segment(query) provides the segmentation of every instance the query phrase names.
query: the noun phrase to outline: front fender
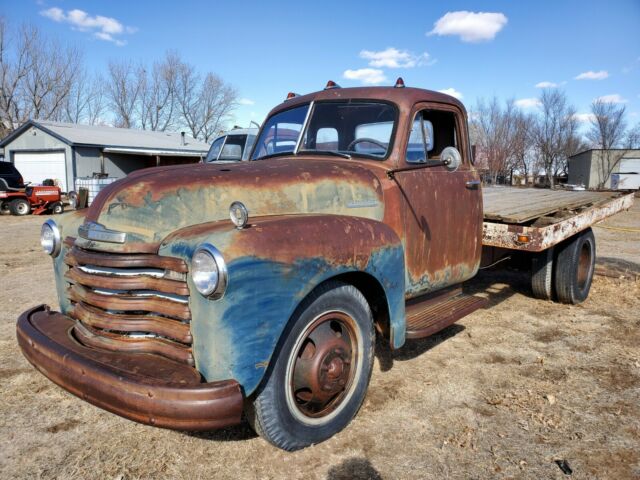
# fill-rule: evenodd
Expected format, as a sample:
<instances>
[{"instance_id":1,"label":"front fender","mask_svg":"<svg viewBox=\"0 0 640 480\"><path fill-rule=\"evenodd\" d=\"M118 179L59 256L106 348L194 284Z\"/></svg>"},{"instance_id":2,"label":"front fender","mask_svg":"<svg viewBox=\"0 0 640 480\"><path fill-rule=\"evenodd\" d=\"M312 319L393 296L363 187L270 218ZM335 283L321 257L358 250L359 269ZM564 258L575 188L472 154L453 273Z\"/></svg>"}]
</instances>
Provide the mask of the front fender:
<instances>
[{"instance_id":1,"label":"front fender","mask_svg":"<svg viewBox=\"0 0 640 480\"><path fill-rule=\"evenodd\" d=\"M197 246L207 241L221 251L228 267L228 285L224 298L213 300L201 297L190 282L193 344L197 368L208 381L234 378L243 386L245 395L250 395L262 380L283 330L298 305L319 284L338 275L351 272L364 272L375 278L383 288L387 298L393 347L399 348L404 342L405 326L404 303L404 257L402 243L393 230L381 222L369 219L336 215L295 215L257 219L247 228L238 231L228 221L204 224L180 230L163 241L159 254L182 257L188 262Z\"/></svg>"}]
</instances>

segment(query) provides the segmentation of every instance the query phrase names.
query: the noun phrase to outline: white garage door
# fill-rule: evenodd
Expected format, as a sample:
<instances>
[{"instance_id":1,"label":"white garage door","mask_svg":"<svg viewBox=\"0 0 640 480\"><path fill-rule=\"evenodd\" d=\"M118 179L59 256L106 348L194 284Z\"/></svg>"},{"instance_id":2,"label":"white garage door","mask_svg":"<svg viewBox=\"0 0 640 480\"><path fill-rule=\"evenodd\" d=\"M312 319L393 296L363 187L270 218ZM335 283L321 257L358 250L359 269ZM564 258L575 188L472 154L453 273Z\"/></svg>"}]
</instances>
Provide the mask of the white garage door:
<instances>
[{"instance_id":1,"label":"white garage door","mask_svg":"<svg viewBox=\"0 0 640 480\"><path fill-rule=\"evenodd\" d=\"M15 166L21 174L25 182L30 182L33 184L41 184L46 179L55 179L62 190L66 192L67 190L65 156L65 152L47 152L25 153L16 152L13 157Z\"/></svg>"}]
</instances>

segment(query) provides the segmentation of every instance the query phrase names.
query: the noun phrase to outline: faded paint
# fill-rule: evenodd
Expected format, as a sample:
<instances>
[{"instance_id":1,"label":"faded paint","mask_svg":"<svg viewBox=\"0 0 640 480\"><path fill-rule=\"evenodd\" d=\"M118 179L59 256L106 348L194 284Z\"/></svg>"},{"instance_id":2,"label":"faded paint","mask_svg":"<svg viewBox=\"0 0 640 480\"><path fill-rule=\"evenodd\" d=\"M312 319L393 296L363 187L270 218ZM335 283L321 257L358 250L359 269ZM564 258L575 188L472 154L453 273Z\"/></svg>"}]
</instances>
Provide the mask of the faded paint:
<instances>
[{"instance_id":1,"label":"faded paint","mask_svg":"<svg viewBox=\"0 0 640 480\"><path fill-rule=\"evenodd\" d=\"M175 233L164 241L159 253L189 260L198 245L207 241L220 250L228 263L229 285L221 300L210 300L198 295L191 284L190 308L192 313L193 348L197 369L209 380L232 378L238 380L248 395L256 388L263 376L282 332L297 306L320 283L343 273L364 272L378 281L384 290L389 304L389 314L394 347L399 348L404 342L405 327L403 250L399 238L384 224L366 219L315 215L259 219L249 229L237 230L229 222L196 226Z\"/></svg>"},{"instance_id":2,"label":"faded paint","mask_svg":"<svg viewBox=\"0 0 640 480\"><path fill-rule=\"evenodd\" d=\"M318 213L356 216L381 220L384 212L381 184L376 175L358 163L323 159L319 160L308 159L304 161L284 159L221 165L206 164L183 167L169 167L138 172L105 188L89 209L87 220L95 221L111 229L127 232L127 242L125 246L80 240L78 246L108 251L150 252L156 250L161 240L178 229L197 224L228 219L229 205L234 201L241 201L248 208L251 218L272 215ZM362 204L361 208L349 208L350 204Z\"/></svg>"}]
</instances>

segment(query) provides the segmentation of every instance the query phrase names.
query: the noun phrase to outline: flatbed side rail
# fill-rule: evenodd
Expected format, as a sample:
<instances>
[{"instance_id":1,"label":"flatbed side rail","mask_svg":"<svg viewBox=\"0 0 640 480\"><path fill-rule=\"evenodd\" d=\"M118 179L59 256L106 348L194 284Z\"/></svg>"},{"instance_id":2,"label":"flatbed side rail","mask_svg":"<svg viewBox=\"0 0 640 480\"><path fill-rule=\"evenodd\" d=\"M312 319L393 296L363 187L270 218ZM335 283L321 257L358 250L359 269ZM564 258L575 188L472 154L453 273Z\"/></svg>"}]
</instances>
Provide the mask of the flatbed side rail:
<instances>
[{"instance_id":1,"label":"flatbed side rail","mask_svg":"<svg viewBox=\"0 0 640 480\"><path fill-rule=\"evenodd\" d=\"M485 221L483 225L483 245L502 248L535 252L542 251L561 242L579 232L623 210L629 209L633 203L634 194L632 193L617 198L603 204L594 206L558 222L545 226L526 226L513 224L497 223Z\"/></svg>"}]
</instances>

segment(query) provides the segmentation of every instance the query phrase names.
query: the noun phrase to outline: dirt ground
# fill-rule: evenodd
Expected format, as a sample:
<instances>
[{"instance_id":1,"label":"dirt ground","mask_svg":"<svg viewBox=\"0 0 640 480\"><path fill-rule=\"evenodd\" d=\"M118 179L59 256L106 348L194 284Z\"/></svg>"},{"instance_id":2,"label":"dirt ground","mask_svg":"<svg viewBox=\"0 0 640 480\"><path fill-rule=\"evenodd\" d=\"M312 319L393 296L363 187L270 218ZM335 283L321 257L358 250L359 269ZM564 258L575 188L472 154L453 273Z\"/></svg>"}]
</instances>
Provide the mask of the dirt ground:
<instances>
[{"instance_id":1,"label":"dirt ground","mask_svg":"<svg viewBox=\"0 0 640 480\"><path fill-rule=\"evenodd\" d=\"M15 339L15 319L26 308L39 303L56 304L50 260L40 249L38 239L42 217L0 217L0 267L3 271L0 292L0 478L81 478L134 479L138 478L345 479L415 479L568 478L556 461L571 468L571 478L640 479L640 280L596 276L588 301L576 307L531 299L525 279L514 271L486 271L470 284L472 290L490 293L490 306L473 314L430 339L409 342L401 351L391 352L380 343L367 401L351 425L328 442L294 453L280 452L255 435L247 425L206 434L186 434L139 425L95 408L58 388L34 370L20 354ZM606 228L595 228L600 258L606 266L640 271L640 198L632 209L603 223Z\"/></svg>"}]
</instances>

